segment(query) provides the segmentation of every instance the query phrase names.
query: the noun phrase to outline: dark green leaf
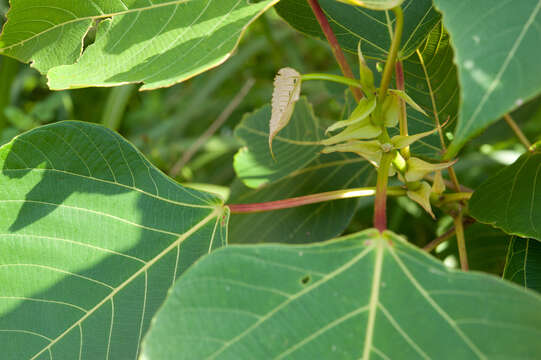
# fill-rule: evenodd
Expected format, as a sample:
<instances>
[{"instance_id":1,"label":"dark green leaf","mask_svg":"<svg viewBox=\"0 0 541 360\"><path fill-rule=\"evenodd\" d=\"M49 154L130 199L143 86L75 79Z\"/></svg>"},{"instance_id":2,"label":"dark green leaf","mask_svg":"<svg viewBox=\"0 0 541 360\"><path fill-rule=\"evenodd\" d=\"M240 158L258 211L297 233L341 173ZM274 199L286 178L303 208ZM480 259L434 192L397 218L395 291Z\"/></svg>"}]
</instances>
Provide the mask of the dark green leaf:
<instances>
[{"instance_id":1,"label":"dark green leaf","mask_svg":"<svg viewBox=\"0 0 541 360\"><path fill-rule=\"evenodd\" d=\"M62 122L36 129L18 137L0 149L0 347L4 359L56 358L73 359L104 359L137 358L140 340L176 278L191 264L202 255L225 244L227 213L220 200L209 194L180 186L169 179L149 163L133 146L111 131L99 126L77 122Z\"/></svg>"},{"instance_id":2,"label":"dark green leaf","mask_svg":"<svg viewBox=\"0 0 541 360\"><path fill-rule=\"evenodd\" d=\"M535 358L541 351L538 328L541 321L541 299L536 293L527 291L493 276L449 270L436 260L389 231L382 236L374 229L340 239L311 246L262 245L258 246L234 246L215 252L193 266L176 284L164 307L159 312L148 335L143 343L143 358L150 359L357 359L361 358L406 359L433 358L442 359Z\"/></svg>"},{"instance_id":3,"label":"dark green leaf","mask_svg":"<svg viewBox=\"0 0 541 360\"><path fill-rule=\"evenodd\" d=\"M271 106L267 105L245 117L235 130L235 134L247 145L235 156L234 165L237 175L248 187L255 188L282 178L295 171L303 168L319 156L319 151L324 147L317 142L325 136L318 122L308 101L303 96L295 106L295 110L289 124L273 140L273 151L275 155L275 160L271 156L268 143L269 133L269 120L271 116Z\"/></svg>"},{"instance_id":4,"label":"dark green leaf","mask_svg":"<svg viewBox=\"0 0 541 360\"><path fill-rule=\"evenodd\" d=\"M403 62L406 93L430 115L428 117L408 107L408 126L410 134L420 133L434 129L436 125L434 109L436 112L441 126L447 121L446 129L453 126L457 115L459 91L456 67L453 61L453 51L450 44L448 35L440 24L430 32L428 37L419 50ZM440 158L443 152L441 142L438 133L434 134L415 143L411 148L414 154L430 158Z\"/></svg>"},{"instance_id":5,"label":"dark green leaf","mask_svg":"<svg viewBox=\"0 0 541 360\"><path fill-rule=\"evenodd\" d=\"M341 47L347 51L357 54L357 44L360 40L364 57L385 60L391 43L389 23L388 18L394 23L394 15L390 12L376 11L349 5L333 0L320 0L319 2L328 19ZM407 0L402 4L405 20L402 45L399 55L401 59L409 57L415 51L438 21L441 16L433 9L431 0ZM303 0L281 0L275 7L278 13L290 24L296 29L309 35L325 39L320 27L307 1Z\"/></svg>"},{"instance_id":6,"label":"dark green leaf","mask_svg":"<svg viewBox=\"0 0 541 360\"><path fill-rule=\"evenodd\" d=\"M508 280L515 282L527 288L536 290L541 292L541 243L532 239L526 239L518 237L513 237L509 245L507 256L507 260L503 277Z\"/></svg>"},{"instance_id":7,"label":"dark green leaf","mask_svg":"<svg viewBox=\"0 0 541 360\"><path fill-rule=\"evenodd\" d=\"M486 272L500 276L502 273L506 262L505 260L508 246L511 237L503 232L488 225L478 223L474 223L465 229L465 236L469 269ZM447 245L444 249L437 253L437 257L443 260L451 256L454 260L455 264L459 267L459 257L456 238L452 237L447 243Z\"/></svg>"},{"instance_id":8,"label":"dark green leaf","mask_svg":"<svg viewBox=\"0 0 541 360\"><path fill-rule=\"evenodd\" d=\"M469 204L471 215L479 221L500 228L507 233L524 237L531 237L541 241L541 181L538 181L538 176L541 169L541 153L528 153L521 156L516 162L502 170L482 184L474 193Z\"/></svg>"}]
</instances>

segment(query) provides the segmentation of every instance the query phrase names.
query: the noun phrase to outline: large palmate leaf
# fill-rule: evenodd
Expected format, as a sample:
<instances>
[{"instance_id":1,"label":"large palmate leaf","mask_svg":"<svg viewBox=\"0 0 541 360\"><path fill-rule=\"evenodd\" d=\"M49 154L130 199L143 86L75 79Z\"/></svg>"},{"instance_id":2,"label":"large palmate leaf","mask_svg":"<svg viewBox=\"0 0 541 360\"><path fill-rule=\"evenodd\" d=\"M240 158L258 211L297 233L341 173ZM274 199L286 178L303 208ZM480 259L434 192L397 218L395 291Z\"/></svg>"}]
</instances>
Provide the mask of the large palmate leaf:
<instances>
[{"instance_id":1,"label":"large palmate leaf","mask_svg":"<svg viewBox=\"0 0 541 360\"><path fill-rule=\"evenodd\" d=\"M465 273L447 269L441 263L389 231L381 235L374 229L340 239L311 246L262 245L258 246L233 246L215 252L196 264L179 279L143 343L143 358L148 359L399 359L442 359L535 358L541 351L538 328L541 321L541 297L495 277L476 273Z\"/></svg>"},{"instance_id":2,"label":"large palmate leaf","mask_svg":"<svg viewBox=\"0 0 541 360\"><path fill-rule=\"evenodd\" d=\"M403 62L405 85L405 90L425 111L430 116L425 116L421 113L408 109L408 126L411 134L419 133L431 130L436 127L435 115L437 115L441 125L447 122L446 128L453 125L456 119L458 107L459 91L456 66L453 62L453 51L447 34L441 23L430 32L426 40L418 50ZM440 158L443 152L440 137L435 133L415 143L411 148L415 154L431 158Z\"/></svg>"},{"instance_id":3,"label":"large palmate leaf","mask_svg":"<svg viewBox=\"0 0 541 360\"><path fill-rule=\"evenodd\" d=\"M287 242L305 243L325 240L336 236L342 233L349 223L358 206L359 201L355 199L343 199L339 200L268 212L249 214L232 214L229 229L229 236L230 242L241 243L274 242L278 239ZM253 203L280 200L323 192L358 187L373 186L376 182L376 171L372 164L354 154L334 153L319 156L308 166L289 175L271 184L264 185L256 189L245 187L239 180L234 183L228 203Z\"/></svg>"},{"instance_id":4,"label":"large palmate leaf","mask_svg":"<svg viewBox=\"0 0 541 360\"><path fill-rule=\"evenodd\" d=\"M341 3L335 0L318 0L321 7L326 15L337 38L342 48L355 54L360 40L364 57L385 60L391 43L390 30L390 24L394 22L394 15L390 12L377 11ZM440 15L433 9L431 0L407 0L402 4L405 19L403 40L399 55L401 59L409 57L417 48L440 19ZM303 0L281 0L275 7L278 13L290 24L296 29L306 34L324 39L323 33L307 1Z\"/></svg>"},{"instance_id":5,"label":"large palmate leaf","mask_svg":"<svg viewBox=\"0 0 541 360\"><path fill-rule=\"evenodd\" d=\"M451 40L455 50L455 61L458 67L461 90L461 108L454 140L450 146L448 156L454 156L468 139L478 134L491 123L536 95L541 91L541 64L538 60L541 56L539 41L541 22L541 4L540 0L502 1L482 0L478 1L460 0L434 0L435 5L443 14L444 25L451 35Z\"/></svg>"},{"instance_id":6,"label":"large palmate leaf","mask_svg":"<svg viewBox=\"0 0 541 360\"><path fill-rule=\"evenodd\" d=\"M142 89L150 89L172 85L223 63L231 54L247 26L263 12L279 0L267 0L256 2L245 0L104 0L82 1L54 0L13 0L4 30L0 38L0 52L26 62L31 61L36 69L48 75L50 87L54 89L75 88L90 86L112 86L130 83L144 83ZM96 23L97 28L95 42L83 50L83 39Z\"/></svg>"},{"instance_id":7,"label":"large palmate leaf","mask_svg":"<svg viewBox=\"0 0 541 360\"><path fill-rule=\"evenodd\" d=\"M532 239L526 239L518 237L513 237L509 245L505 270L503 276L504 278L517 283L527 288L536 290L541 292L541 243Z\"/></svg>"},{"instance_id":8,"label":"large palmate leaf","mask_svg":"<svg viewBox=\"0 0 541 360\"><path fill-rule=\"evenodd\" d=\"M541 153L528 153L521 156L516 162L500 171L485 182L474 192L469 204L471 215L481 222L490 224L499 228L507 233L524 237L530 237L541 241L541 181L539 181L539 174L541 170Z\"/></svg>"},{"instance_id":9,"label":"large palmate leaf","mask_svg":"<svg viewBox=\"0 0 541 360\"><path fill-rule=\"evenodd\" d=\"M136 358L139 351L139 342L149 326L151 318L165 298L168 290L180 274L200 256L225 243L227 214L219 200L211 195L183 187L173 182L151 165L135 148L111 131L99 126L76 122L63 122L33 130L17 138L0 149L0 344L3 359L103 359Z\"/></svg>"},{"instance_id":10,"label":"large palmate leaf","mask_svg":"<svg viewBox=\"0 0 541 360\"><path fill-rule=\"evenodd\" d=\"M319 156L319 151L324 147L317 142L324 137L323 131L320 127L311 107L306 98L302 97L297 103L290 122L273 140L274 160L271 155L268 142L269 134L269 120L271 116L271 106L267 105L251 114L247 115L237 127L234 134L247 145L237 153L234 160L234 166L238 177L249 187L256 188L264 184L272 182L284 177L295 171L303 168Z\"/></svg>"}]
</instances>

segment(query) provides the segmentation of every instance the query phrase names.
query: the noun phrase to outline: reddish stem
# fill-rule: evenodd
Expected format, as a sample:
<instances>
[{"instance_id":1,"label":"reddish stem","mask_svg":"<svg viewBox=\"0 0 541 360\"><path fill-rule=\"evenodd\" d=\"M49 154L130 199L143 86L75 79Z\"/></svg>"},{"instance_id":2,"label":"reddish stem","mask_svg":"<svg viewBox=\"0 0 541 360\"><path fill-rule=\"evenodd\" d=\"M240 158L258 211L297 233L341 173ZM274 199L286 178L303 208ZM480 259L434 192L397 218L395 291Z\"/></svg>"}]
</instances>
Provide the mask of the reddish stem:
<instances>
[{"instance_id":1,"label":"reddish stem","mask_svg":"<svg viewBox=\"0 0 541 360\"><path fill-rule=\"evenodd\" d=\"M366 187L362 188L356 188L332 191L304 196L260 203L242 204L228 204L231 213L252 213L277 210L290 208L327 201L365 196L373 196L376 192L375 187ZM392 187L388 189L390 195L404 195L406 191L398 187Z\"/></svg>"},{"instance_id":2,"label":"reddish stem","mask_svg":"<svg viewBox=\"0 0 541 360\"><path fill-rule=\"evenodd\" d=\"M329 23L324 13L317 0L307 0L327 40L342 72L344 76L350 78L355 79L352 71L339 44ZM350 87L353 94L358 102L363 96L361 92L358 88Z\"/></svg>"}]
</instances>

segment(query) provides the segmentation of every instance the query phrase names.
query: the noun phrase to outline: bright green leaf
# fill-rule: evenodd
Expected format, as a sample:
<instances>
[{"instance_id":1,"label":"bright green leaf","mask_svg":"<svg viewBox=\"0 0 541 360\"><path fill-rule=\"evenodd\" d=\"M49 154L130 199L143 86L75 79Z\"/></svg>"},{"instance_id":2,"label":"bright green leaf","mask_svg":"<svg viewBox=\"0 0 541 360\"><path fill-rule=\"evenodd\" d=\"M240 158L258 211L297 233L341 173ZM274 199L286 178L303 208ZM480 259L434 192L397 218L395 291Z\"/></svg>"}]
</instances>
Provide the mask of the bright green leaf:
<instances>
[{"instance_id":1,"label":"bright green leaf","mask_svg":"<svg viewBox=\"0 0 541 360\"><path fill-rule=\"evenodd\" d=\"M209 194L180 186L165 176L147 161L133 146L111 131L99 126L77 122L62 122L32 130L0 148L0 347L4 359L56 358L73 359L111 359L138 358L140 340L148 328L151 320L176 278L199 257L226 243L227 212L219 199Z\"/></svg>"},{"instance_id":2,"label":"bright green leaf","mask_svg":"<svg viewBox=\"0 0 541 360\"><path fill-rule=\"evenodd\" d=\"M541 243L532 239L526 239L518 237L513 237L510 242L507 255L507 259L503 276L506 279L517 283L527 288L536 290L541 292Z\"/></svg>"},{"instance_id":3,"label":"bright green leaf","mask_svg":"<svg viewBox=\"0 0 541 360\"><path fill-rule=\"evenodd\" d=\"M297 103L289 125L284 128L273 140L273 151L275 159L271 156L268 145L269 131L269 120L271 116L271 106L267 105L251 114L247 115L235 130L235 135L245 143L246 147L240 150L235 157L234 166L238 177L249 187L256 188L264 184L275 181L289 175L292 172L303 168L316 158L323 147L317 142L324 137L323 133L309 103L305 98L301 98Z\"/></svg>"},{"instance_id":4,"label":"bright green leaf","mask_svg":"<svg viewBox=\"0 0 541 360\"><path fill-rule=\"evenodd\" d=\"M390 29L386 12L366 9L342 3L335 0L319 0L319 3L327 17L342 48L357 55L357 44L361 39L362 52L365 57L385 60L391 42ZM407 0L402 4L405 19L402 45L399 55L401 59L409 57L423 41L427 35L440 19L440 15L433 9L431 0ZM281 0L275 7L279 15L296 29L303 33L325 39L320 27L307 1L303 0ZM394 14L388 13L390 18L394 24Z\"/></svg>"},{"instance_id":5,"label":"bright green leaf","mask_svg":"<svg viewBox=\"0 0 541 360\"><path fill-rule=\"evenodd\" d=\"M0 52L25 62L32 62L34 67L48 76L51 89L77 88L91 86L114 86L129 83L144 83L142 89L146 90L173 85L219 65L230 57L246 27L263 12L279 0L266 0L255 3L244 0L158 0L150 1L122 0L68 1L64 0L12 0L12 6L8 14L8 21L0 38ZM97 22L96 40L82 51L83 40L90 29Z\"/></svg>"},{"instance_id":6,"label":"bright green leaf","mask_svg":"<svg viewBox=\"0 0 541 360\"><path fill-rule=\"evenodd\" d=\"M500 228L507 233L524 237L530 237L541 241L541 181L537 181L541 168L541 153L527 153L520 157L516 162L497 173L476 189L469 203L470 214L479 221Z\"/></svg>"},{"instance_id":7,"label":"bright green leaf","mask_svg":"<svg viewBox=\"0 0 541 360\"><path fill-rule=\"evenodd\" d=\"M237 243L274 242L278 239L288 242L304 243L322 241L340 235L348 225L359 204L359 199L343 199L339 200L274 211L249 214L232 214L229 229L229 242ZM243 185L239 180L233 184L231 196L227 203L253 203L277 200L323 192L358 187L374 186L376 182L376 172L374 166L355 154L336 154L321 155L306 167L270 184L264 185L256 189L251 189ZM373 197L360 200L373 203Z\"/></svg>"},{"instance_id":8,"label":"bright green leaf","mask_svg":"<svg viewBox=\"0 0 541 360\"><path fill-rule=\"evenodd\" d=\"M374 10L387 10L391 9L400 5L405 0L336 0L338 1L353 5L360 6Z\"/></svg>"},{"instance_id":9,"label":"bright green leaf","mask_svg":"<svg viewBox=\"0 0 541 360\"><path fill-rule=\"evenodd\" d=\"M343 238L310 246L265 245L261 246L234 246L215 252L196 264L179 279L166 303L159 312L143 344L143 357L150 360L185 359L384 359L447 359L536 358L541 351L538 328L541 321L541 297L495 277L476 273L466 273L447 269L441 263L389 231L381 235L374 229Z\"/></svg>"},{"instance_id":10,"label":"bright green leaf","mask_svg":"<svg viewBox=\"0 0 541 360\"><path fill-rule=\"evenodd\" d=\"M461 91L460 97L461 103L460 114L455 132L455 138L449 148L448 157L454 156L466 142L474 136L480 134L487 126L541 92L541 64L538 60L541 56L541 48L539 44L539 35L541 2L537 0L505 1L481 0L477 1L435 0L435 5L443 14L443 22L450 34L455 51L455 61L458 66Z\"/></svg>"}]
</instances>

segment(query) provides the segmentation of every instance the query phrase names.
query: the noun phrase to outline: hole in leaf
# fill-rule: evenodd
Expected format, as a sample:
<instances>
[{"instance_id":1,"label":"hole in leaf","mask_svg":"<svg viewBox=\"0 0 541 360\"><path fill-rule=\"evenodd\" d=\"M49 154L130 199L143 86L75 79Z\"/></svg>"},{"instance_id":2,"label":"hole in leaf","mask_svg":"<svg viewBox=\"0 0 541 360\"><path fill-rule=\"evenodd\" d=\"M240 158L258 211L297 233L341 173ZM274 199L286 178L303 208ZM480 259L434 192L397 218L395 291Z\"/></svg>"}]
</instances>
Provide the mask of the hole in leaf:
<instances>
[{"instance_id":1,"label":"hole in leaf","mask_svg":"<svg viewBox=\"0 0 541 360\"><path fill-rule=\"evenodd\" d=\"M310 282L311 278L310 275L307 275L301 278L301 283L302 285L306 285Z\"/></svg>"}]
</instances>

